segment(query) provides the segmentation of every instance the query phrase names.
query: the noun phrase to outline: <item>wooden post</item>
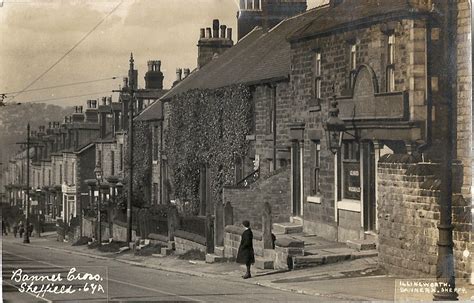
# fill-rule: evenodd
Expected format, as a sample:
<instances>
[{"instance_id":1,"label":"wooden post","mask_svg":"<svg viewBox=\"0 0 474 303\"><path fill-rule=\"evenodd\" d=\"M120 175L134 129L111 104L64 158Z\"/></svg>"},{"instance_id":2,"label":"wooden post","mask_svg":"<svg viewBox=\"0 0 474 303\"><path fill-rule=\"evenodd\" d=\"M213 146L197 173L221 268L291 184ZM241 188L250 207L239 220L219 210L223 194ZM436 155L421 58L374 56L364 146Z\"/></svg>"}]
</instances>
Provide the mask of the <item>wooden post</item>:
<instances>
[{"instance_id":1,"label":"wooden post","mask_svg":"<svg viewBox=\"0 0 474 303\"><path fill-rule=\"evenodd\" d=\"M174 237L175 231L178 227L178 212L176 206L173 205L172 207L171 205L168 211L168 241L174 242Z\"/></svg>"},{"instance_id":2,"label":"wooden post","mask_svg":"<svg viewBox=\"0 0 474 303\"><path fill-rule=\"evenodd\" d=\"M230 202L228 202L225 204L224 211L224 227L229 225L233 225L233 208Z\"/></svg>"},{"instance_id":3,"label":"wooden post","mask_svg":"<svg viewBox=\"0 0 474 303\"><path fill-rule=\"evenodd\" d=\"M208 214L206 217L206 253L214 253L214 218L212 215Z\"/></svg>"},{"instance_id":4,"label":"wooden post","mask_svg":"<svg viewBox=\"0 0 474 303\"><path fill-rule=\"evenodd\" d=\"M269 203L265 202L263 207L262 224L263 232L262 230L263 236L263 243L264 249L272 249L273 247L272 232L272 220L271 207Z\"/></svg>"},{"instance_id":5,"label":"wooden post","mask_svg":"<svg viewBox=\"0 0 474 303\"><path fill-rule=\"evenodd\" d=\"M215 232L214 231L215 237L215 245L218 246L223 246L224 244L224 231L223 204L219 202L218 202L215 207L215 228L214 226Z\"/></svg>"}]
</instances>

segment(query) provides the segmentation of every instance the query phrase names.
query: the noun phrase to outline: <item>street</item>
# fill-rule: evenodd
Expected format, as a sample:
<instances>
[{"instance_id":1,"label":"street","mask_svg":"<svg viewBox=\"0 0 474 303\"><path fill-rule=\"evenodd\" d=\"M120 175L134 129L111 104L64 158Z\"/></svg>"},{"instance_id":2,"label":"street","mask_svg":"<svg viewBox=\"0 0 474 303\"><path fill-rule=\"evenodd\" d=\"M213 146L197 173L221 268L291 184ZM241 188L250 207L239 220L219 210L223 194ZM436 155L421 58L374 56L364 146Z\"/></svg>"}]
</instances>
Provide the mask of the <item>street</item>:
<instances>
[{"instance_id":1,"label":"street","mask_svg":"<svg viewBox=\"0 0 474 303\"><path fill-rule=\"evenodd\" d=\"M3 240L2 258L3 264L2 274L3 280L3 292L4 302L45 302L94 301L160 301L185 302L189 301L208 302L240 302L244 301L263 302L303 302L328 301L323 298L318 298L251 285L243 282L232 282L168 272L125 264L112 260L100 260L88 257L68 254L69 253L42 249L33 245L29 247L20 245L19 239ZM80 272L88 272L92 274L99 274L104 280L94 283L102 285L103 290L98 286L93 293L94 281L90 282L88 291L78 279L65 284L72 285L71 290L77 290L73 293L53 294L48 292L42 297L27 293L20 293L19 289L22 284L11 279L13 271L20 269L31 276L50 276L60 273L65 281L70 270L75 267ZM38 285L53 283L48 281L34 282ZM32 238L32 243L37 239Z\"/></svg>"}]
</instances>

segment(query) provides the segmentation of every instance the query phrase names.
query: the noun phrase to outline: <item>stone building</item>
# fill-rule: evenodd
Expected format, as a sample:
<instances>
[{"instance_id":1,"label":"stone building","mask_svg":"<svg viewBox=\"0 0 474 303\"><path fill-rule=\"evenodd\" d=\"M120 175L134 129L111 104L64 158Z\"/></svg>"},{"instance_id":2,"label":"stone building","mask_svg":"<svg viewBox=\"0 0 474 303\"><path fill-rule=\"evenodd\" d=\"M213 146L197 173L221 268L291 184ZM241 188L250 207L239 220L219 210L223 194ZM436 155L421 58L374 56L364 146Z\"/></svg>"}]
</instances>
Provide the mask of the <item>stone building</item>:
<instances>
[{"instance_id":1,"label":"stone building","mask_svg":"<svg viewBox=\"0 0 474 303\"><path fill-rule=\"evenodd\" d=\"M471 225L471 194L472 102L471 91L469 6L467 1L460 1L452 8L444 1L376 1L334 0L323 6L284 20L270 30L255 28L233 46L182 81L163 97L163 126L165 130L170 117L170 104L185 94L197 89L206 92L240 84L250 88L253 108L252 131L246 135L250 151L244 157L235 161L235 182L224 187L223 202L233 205L235 219L249 218L259 226L261 207L266 200L271 204L274 222L289 222L283 226L295 228L301 227L304 232L339 241L367 239L378 243L380 263L392 273L414 275L435 275L436 268L440 194L443 157L442 149L449 131L446 111L451 107L454 113L453 150L455 157L453 191L454 252L457 276L468 279L470 272L469 248ZM345 126L339 148L331 150L327 140L325 128L331 106L336 107ZM457 83L453 92L449 83ZM206 184L206 178L201 178L200 184ZM166 170L165 154L162 168Z\"/></svg>"}]
</instances>

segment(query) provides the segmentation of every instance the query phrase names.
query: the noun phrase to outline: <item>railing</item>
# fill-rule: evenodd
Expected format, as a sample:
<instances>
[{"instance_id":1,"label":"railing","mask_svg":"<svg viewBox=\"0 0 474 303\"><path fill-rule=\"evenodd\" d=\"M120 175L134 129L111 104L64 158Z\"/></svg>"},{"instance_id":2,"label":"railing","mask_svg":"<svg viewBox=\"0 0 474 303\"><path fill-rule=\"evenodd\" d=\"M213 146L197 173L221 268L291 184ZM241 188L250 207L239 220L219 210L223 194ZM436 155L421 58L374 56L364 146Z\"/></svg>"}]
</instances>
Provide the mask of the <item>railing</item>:
<instances>
[{"instance_id":1,"label":"railing","mask_svg":"<svg viewBox=\"0 0 474 303\"><path fill-rule=\"evenodd\" d=\"M258 168L258 169L254 171L238 182L237 182L236 186L241 187L247 187L251 184L255 182L259 179L260 175L260 168Z\"/></svg>"}]
</instances>

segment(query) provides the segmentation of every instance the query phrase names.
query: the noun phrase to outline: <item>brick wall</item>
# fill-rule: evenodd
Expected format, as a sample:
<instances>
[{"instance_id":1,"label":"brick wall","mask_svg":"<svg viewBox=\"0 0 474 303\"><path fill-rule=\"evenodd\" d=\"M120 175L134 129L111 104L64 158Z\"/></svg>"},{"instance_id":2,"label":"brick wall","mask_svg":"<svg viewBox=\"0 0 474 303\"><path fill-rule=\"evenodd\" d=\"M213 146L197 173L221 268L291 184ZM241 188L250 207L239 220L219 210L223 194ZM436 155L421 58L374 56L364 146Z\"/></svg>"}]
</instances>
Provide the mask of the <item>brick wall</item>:
<instances>
[{"instance_id":1,"label":"brick wall","mask_svg":"<svg viewBox=\"0 0 474 303\"><path fill-rule=\"evenodd\" d=\"M272 206L272 218L273 222L288 222L291 214L290 201L290 168L284 168L276 171L267 178L262 178L257 181L246 188L225 187L223 193L223 201L225 205L229 201L233 208L233 217L235 223L239 223L245 220L249 220L253 229L261 229L261 225L264 203L267 202Z\"/></svg>"},{"instance_id":2,"label":"brick wall","mask_svg":"<svg viewBox=\"0 0 474 303\"><path fill-rule=\"evenodd\" d=\"M471 194L472 172L472 131L472 91L471 36L471 20L470 9L468 0L458 0L457 30L457 159L462 161L464 169L463 194Z\"/></svg>"},{"instance_id":3,"label":"brick wall","mask_svg":"<svg viewBox=\"0 0 474 303\"><path fill-rule=\"evenodd\" d=\"M255 154L260 156L260 171L262 175L266 175L270 174L273 157L273 136L270 127L271 104L273 96L273 90L268 86L257 86L253 94L255 126ZM277 169L282 167L285 162L289 159L289 134L290 112L289 101L290 95L288 82L280 82L276 84L276 136L277 162ZM282 153L282 151L287 151L287 153Z\"/></svg>"},{"instance_id":4,"label":"brick wall","mask_svg":"<svg viewBox=\"0 0 474 303\"><path fill-rule=\"evenodd\" d=\"M439 212L439 180L437 176L437 166L433 164L411 163L401 163L382 158L378 166L378 173L379 179L378 190L379 254L380 264L393 274L412 276L429 276L434 277L436 273L437 251ZM463 257L463 252L469 248L469 236L471 228L470 217L470 204L459 194L454 194L453 199L453 223L455 228L453 232L455 267L457 277L467 279L470 274L470 259Z\"/></svg>"}]
</instances>

